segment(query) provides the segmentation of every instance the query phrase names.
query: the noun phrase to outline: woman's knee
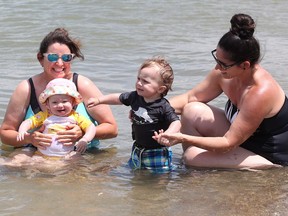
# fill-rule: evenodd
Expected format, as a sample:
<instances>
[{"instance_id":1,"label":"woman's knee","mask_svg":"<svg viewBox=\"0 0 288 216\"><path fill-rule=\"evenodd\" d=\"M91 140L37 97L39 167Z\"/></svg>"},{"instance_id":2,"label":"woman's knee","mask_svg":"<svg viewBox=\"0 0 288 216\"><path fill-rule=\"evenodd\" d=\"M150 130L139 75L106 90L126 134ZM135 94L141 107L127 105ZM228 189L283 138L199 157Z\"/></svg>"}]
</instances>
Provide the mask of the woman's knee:
<instances>
[{"instance_id":1,"label":"woman's knee","mask_svg":"<svg viewBox=\"0 0 288 216\"><path fill-rule=\"evenodd\" d=\"M209 106L203 103L199 102L191 102L184 107L181 117L181 121L182 125L181 132L187 134L198 136L202 136L203 134L202 133L210 127L210 123L213 122L213 112Z\"/></svg>"},{"instance_id":2,"label":"woman's knee","mask_svg":"<svg viewBox=\"0 0 288 216\"><path fill-rule=\"evenodd\" d=\"M198 124L199 120L199 117L200 119L203 112L203 106L204 104L197 102L192 102L188 104L184 107L181 117L182 127L183 129L188 128L191 130L193 128Z\"/></svg>"},{"instance_id":3,"label":"woman's knee","mask_svg":"<svg viewBox=\"0 0 288 216\"><path fill-rule=\"evenodd\" d=\"M192 102L190 103L189 103L184 106L182 116L188 116L190 117L197 116L203 112L203 109L206 109L207 105L203 103L199 102Z\"/></svg>"},{"instance_id":4,"label":"woman's knee","mask_svg":"<svg viewBox=\"0 0 288 216\"><path fill-rule=\"evenodd\" d=\"M201 136L223 136L230 127L230 123L226 119L224 111L216 107L208 105L204 103L198 102L193 102L186 105L183 110L181 117L182 128L181 131L187 134Z\"/></svg>"}]
</instances>

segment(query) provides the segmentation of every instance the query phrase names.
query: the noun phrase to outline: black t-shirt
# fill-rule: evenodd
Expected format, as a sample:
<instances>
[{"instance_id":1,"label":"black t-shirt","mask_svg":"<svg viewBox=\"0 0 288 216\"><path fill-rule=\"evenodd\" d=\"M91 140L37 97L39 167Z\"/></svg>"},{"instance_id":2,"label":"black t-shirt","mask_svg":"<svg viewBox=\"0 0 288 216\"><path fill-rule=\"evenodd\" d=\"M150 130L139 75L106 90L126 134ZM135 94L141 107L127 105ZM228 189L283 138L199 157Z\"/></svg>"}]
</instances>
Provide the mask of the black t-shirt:
<instances>
[{"instance_id":1,"label":"black t-shirt","mask_svg":"<svg viewBox=\"0 0 288 216\"><path fill-rule=\"evenodd\" d=\"M132 112L131 111L132 125L132 137L135 142L136 146L143 148L152 149L163 147L163 146L153 139L154 131L159 131L160 129L167 130L170 124L174 121L179 119L175 111L170 105L168 101L164 98L162 98L150 103L146 103L143 97L138 95L136 91L131 92L126 92L121 94L119 98L122 103L127 106L131 106Z\"/></svg>"}]
</instances>

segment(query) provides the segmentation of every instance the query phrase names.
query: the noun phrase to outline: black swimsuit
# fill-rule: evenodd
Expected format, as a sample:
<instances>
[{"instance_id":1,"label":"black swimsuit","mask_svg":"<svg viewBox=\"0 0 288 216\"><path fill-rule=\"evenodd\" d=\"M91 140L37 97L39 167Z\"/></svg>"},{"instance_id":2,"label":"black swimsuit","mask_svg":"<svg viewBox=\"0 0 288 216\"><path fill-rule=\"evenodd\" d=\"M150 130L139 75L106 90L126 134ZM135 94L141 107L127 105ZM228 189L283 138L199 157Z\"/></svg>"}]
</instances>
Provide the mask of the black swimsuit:
<instances>
[{"instance_id":1,"label":"black swimsuit","mask_svg":"<svg viewBox=\"0 0 288 216\"><path fill-rule=\"evenodd\" d=\"M270 161L274 163L284 165L288 165L288 101L287 96L283 105L279 112L274 116L270 118L264 119L258 128L251 137L250 137L240 146L242 147L264 157ZM239 111L236 106L232 104L230 100L226 103L225 112L228 120L233 120Z\"/></svg>"}]
</instances>

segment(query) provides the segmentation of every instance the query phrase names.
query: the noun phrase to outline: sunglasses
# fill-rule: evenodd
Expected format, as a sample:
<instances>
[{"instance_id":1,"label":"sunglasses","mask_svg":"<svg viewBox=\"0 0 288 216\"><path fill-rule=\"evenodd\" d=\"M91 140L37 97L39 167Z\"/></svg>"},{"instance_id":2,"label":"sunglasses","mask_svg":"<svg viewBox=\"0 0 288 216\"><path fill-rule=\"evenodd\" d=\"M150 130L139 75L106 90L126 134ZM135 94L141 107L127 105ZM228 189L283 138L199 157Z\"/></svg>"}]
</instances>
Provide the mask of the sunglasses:
<instances>
[{"instance_id":1,"label":"sunglasses","mask_svg":"<svg viewBox=\"0 0 288 216\"><path fill-rule=\"evenodd\" d=\"M60 57L58 54L50 53L44 53L43 56L47 57L48 61L53 62L57 62L59 58L63 59L61 60L65 62L71 62L69 61L73 60L73 57L76 55L74 54L64 54Z\"/></svg>"},{"instance_id":2,"label":"sunglasses","mask_svg":"<svg viewBox=\"0 0 288 216\"><path fill-rule=\"evenodd\" d=\"M223 70L227 70L232 67L240 63L241 62L236 62L232 64L228 65L217 59L214 53L216 52L216 48L215 50L211 51L211 53L216 62Z\"/></svg>"}]
</instances>

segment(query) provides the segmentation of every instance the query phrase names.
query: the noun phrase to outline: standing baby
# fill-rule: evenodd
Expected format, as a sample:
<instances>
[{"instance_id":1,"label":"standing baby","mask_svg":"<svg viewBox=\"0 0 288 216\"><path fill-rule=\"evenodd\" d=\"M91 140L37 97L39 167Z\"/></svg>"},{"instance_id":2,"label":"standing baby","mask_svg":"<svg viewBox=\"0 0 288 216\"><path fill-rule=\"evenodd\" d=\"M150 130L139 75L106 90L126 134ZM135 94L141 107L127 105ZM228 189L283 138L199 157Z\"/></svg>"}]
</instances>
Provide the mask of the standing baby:
<instances>
[{"instance_id":1,"label":"standing baby","mask_svg":"<svg viewBox=\"0 0 288 216\"><path fill-rule=\"evenodd\" d=\"M106 95L96 98L90 98L86 107L91 108L99 104L122 105L131 106L132 133L132 137L135 141L133 145L129 164L132 169L149 169L155 171L168 171L172 169L172 150L162 145L167 139L158 140L158 143L153 137L155 132L161 132L166 133L179 132L181 125L179 118L169 103L164 97L171 88L174 79L173 70L167 61L161 57L154 57L154 58L146 60L141 66L138 72L137 80L135 85L136 89L135 91L122 93L118 93Z\"/></svg>"}]
</instances>

